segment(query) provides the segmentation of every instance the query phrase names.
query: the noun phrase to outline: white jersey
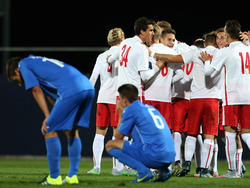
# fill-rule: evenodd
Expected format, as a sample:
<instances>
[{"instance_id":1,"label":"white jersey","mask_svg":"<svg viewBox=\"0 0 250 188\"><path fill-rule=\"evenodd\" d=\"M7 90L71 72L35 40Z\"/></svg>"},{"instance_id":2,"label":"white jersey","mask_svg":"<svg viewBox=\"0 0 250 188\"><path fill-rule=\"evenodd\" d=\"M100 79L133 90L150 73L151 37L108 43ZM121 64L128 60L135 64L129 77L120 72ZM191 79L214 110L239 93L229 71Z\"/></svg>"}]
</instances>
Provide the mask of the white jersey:
<instances>
[{"instance_id":1,"label":"white jersey","mask_svg":"<svg viewBox=\"0 0 250 188\"><path fill-rule=\"evenodd\" d=\"M90 80L93 85L95 85L97 79L100 74L100 81L101 83L99 92L97 100L97 103L101 103L116 104L116 99L117 79L117 71L118 71L116 66L118 62L117 60L117 62L113 64L107 63L106 57L110 54L110 51L120 48L117 46L112 46L110 49L100 54L97 58Z\"/></svg>"},{"instance_id":2,"label":"white jersey","mask_svg":"<svg viewBox=\"0 0 250 188\"><path fill-rule=\"evenodd\" d=\"M224 107L226 105L233 105L250 104L250 99L249 95L250 91L250 48L241 43L242 42L236 41L238 42L233 42L227 47L221 49L213 59L211 65L215 70L220 71L224 68L224 79L222 83L223 94L222 98Z\"/></svg>"},{"instance_id":3,"label":"white jersey","mask_svg":"<svg viewBox=\"0 0 250 188\"><path fill-rule=\"evenodd\" d=\"M205 81L205 74L204 65L202 61L199 59L201 51L206 51L209 55L214 56L215 56L217 51L219 50L214 47L210 46L209 46L204 49L199 49L197 48L181 54L185 64L192 62L194 62L193 67L192 73L190 75L191 80L192 78L191 89L191 99L200 98L215 98L220 99L221 95L218 82L214 85L210 84L208 88Z\"/></svg>"},{"instance_id":4,"label":"white jersey","mask_svg":"<svg viewBox=\"0 0 250 188\"><path fill-rule=\"evenodd\" d=\"M190 100L191 92L190 88L191 82L192 81L190 81L183 83L182 81L178 81L172 84L172 97L181 98L188 100ZM178 42L177 39L173 48L179 54L186 52L194 48L193 46L188 46L186 43ZM191 64L178 65L182 68L183 72L183 79L186 80L190 80L190 75L193 69L193 63L189 63Z\"/></svg>"},{"instance_id":5,"label":"white jersey","mask_svg":"<svg viewBox=\"0 0 250 188\"><path fill-rule=\"evenodd\" d=\"M192 81L188 81L184 83L180 81L175 82L172 86L172 92L171 90L172 96L173 97L180 98L188 100L190 100L191 92L190 88L191 82ZM178 65L182 67L183 71L183 79L186 80L190 80L190 75L193 69L194 64L193 62L190 64Z\"/></svg>"},{"instance_id":6,"label":"white jersey","mask_svg":"<svg viewBox=\"0 0 250 188\"><path fill-rule=\"evenodd\" d=\"M167 102L171 102L171 83L173 75L173 69L167 66L164 66L161 70L157 77L155 79L151 86L144 92L145 94L145 100L158 101ZM157 53L167 54L171 54L176 55L176 52L172 49L160 43L158 44L154 44L149 48L153 51ZM156 60L154 58L150 57L150 62L154 64L156 64Z\"/></svg>"},{"instance_id":7,"label":"white jersey","mask_svg":"<svg viewBox=\"0 0 250 188\"><path fill-rule=\"evenodd\" d=\"M118 74L118 80L117 87L119 88L121 85L126 84L132 84L137 87L137 88L139 92L139 96L142 96L142 84L140 75L139 71L144 71L149 69L149 53L145 45L143 45L141 39L137 36L132 37L134 38L129 38L124 40L120 45L119 63Z\"/></svg>"}]
</instances>

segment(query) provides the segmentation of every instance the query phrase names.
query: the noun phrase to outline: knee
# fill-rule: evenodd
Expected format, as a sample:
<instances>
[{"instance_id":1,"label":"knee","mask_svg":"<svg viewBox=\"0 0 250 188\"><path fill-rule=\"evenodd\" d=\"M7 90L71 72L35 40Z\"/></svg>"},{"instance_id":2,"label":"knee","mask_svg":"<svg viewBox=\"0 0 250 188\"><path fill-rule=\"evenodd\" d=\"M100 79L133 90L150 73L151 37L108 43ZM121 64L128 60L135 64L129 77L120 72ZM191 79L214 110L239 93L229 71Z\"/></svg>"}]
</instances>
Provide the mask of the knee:
<instances>
[{"instance_id":1,"label":"knee","mask_svg":"<svg viewBox=\"0 0 250 188\"><path fill-rule=\"evenodd\" d=\"M107 142L105 146L106 151L109 152L112 148L112 140L111 140Z\"/></svg>"}]
</instances>

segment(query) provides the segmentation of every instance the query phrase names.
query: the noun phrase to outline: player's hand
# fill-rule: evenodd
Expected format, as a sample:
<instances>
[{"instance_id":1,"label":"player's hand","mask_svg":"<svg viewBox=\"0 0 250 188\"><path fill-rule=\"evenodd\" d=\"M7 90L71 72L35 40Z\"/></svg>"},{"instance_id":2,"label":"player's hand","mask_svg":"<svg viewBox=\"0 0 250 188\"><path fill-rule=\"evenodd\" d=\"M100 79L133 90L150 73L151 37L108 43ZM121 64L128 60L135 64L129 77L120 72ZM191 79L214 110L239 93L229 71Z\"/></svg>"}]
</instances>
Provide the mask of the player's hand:
<instances>
[{"instance_id":1,"label":"player's hand","mask_svg":"<svg viewBox=\"0 0 250 188\"><path fill-rule=\"evenodd\" d=\"M48 117L46 117L43 122L42 124L41 131L44 136L48 131L48 125L47 127L46 123L48 119Z\"/></svg>"},{"instance_id":2,"label":"player's hand","mask_svg":"<svg viewBox=\"0 0 250 188\"><path fill-rule=\"evenodd\" d=\"M200 59L204 62L207 61L211 61L212 59L212 57L206 52L201 52L200 55L202 55L198 58Z\"/></svg>"},{"instance_id":3,"label":"player's hand","mask_svg":"<svg viewBox=\"0 0 250 188\"><path fill-rule=\"evenodd\" d=\"M249 40L250 36L250 32L249 31L247 32L240 32L240 36L239 34L241 40L244 41Z\"/></svg>"},{"instance_id":4,"label":"player's hand","mask_svg":"<svg viewBox=\"0 0 250 188\"><path fill-rule=\"evenodd\" d=\"M156 64L160 70L161 69L165 66L165 61L159 60L156 62Z\"/></svg>"}]
</instances>

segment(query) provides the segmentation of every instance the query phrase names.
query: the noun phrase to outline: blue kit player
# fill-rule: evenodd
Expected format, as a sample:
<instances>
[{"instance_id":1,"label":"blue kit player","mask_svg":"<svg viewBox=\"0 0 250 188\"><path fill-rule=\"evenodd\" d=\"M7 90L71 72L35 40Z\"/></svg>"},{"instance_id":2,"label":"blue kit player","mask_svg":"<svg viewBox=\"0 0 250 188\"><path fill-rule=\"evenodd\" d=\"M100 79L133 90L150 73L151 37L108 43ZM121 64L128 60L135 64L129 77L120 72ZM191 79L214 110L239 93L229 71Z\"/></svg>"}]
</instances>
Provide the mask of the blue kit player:
<instances>
[{"instance_id":1,"label":"blue kit player","mask_svg":"<svg viewBox=\"0 0 250 188\"><path fill-rule=\"evenodd\" d=\"M115 140L110 140L106 145L106 149L109 154L130 167L138 171L138 177L132 182L136 183L150 181L164 181L171 177L171 174L168 168L175 159L175 152L173 140L167 124L162 115L152 106L143 104L138 100L138 90L134 85L128 84L118 87L119 97L117 104L117 111L123 111L121 124L115 136ZM122 140L125 135L131 135L134 141L132 142ZM158 169L158 173L155 177L149 168Z\"/></svg>"},{"instance_id":2,"label":"blue kit player","mask_svg":"<svg viewBox=\"0 0 250 188\"><path fill-rule=\"evenodd\" d=\"M87 77L86 77L75 68L67 64L55 59L30 55L23 59L15 57L9 59L6 64L6 71L8 80L13 81L17 81L20 86L24 86L26 90L31 90L34 97L45 117L41 129L42 133L44 134L47 152L47 156L50 173L42 183L44 185L48 184L55 185L61 185L62 183L75 184L79 183L77 175L81 157L81 141L79 136L78 127L89 127L89 122L91 109L94 96L94 89ZM57 131L64 131L68 139L68 152L70 163L70 168L68 174L63 181L60 172L61 143ZM47 95L54 105L51 111L49 111L44 95Z\"/></svg>"}]
</instances>

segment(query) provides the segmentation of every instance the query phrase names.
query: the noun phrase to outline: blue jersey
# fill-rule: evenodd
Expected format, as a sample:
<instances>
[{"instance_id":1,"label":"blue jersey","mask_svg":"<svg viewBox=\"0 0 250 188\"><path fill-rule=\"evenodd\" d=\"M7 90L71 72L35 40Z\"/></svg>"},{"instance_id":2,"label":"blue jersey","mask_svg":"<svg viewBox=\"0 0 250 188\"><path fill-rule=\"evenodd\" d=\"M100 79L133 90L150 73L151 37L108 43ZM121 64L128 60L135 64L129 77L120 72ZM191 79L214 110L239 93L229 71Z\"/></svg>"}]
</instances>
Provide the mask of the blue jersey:
<instances>
[{"instance_id":1,"label":"blue jersey","mask_svg":"<svg viewBox=\"0 0 250 188\"><path fill-rule=\"evenodd\" d=\"M143 105L140 101L136 100L132 104L125 108L123 112L121 124L118 131L124 135L128 135L131 134L135 142L139 142L145 145L151 145L153 151L158 152L166 151L175 153L174 145L171 133L165 120L158 110L153 107L154 106L148 105Z\"/></svg>"},{"instance_id":2,"label":"blue jersey","mask_svg":"<svg viewBox=\"0 0 250 188\"><path fill-rule=\"evenodd\" d=\"M54 98L58 97L63 98L71 96L80 92L86 90L94 89L93 85L90 82L86 76L81 73L75 68L67 64L57 60L44 57L30 55L26 58L22 59L19 63L19 68L25 85L25 89L28 90L35 86L39 86L48 94Z\"/></svg>"}]
</instances>

